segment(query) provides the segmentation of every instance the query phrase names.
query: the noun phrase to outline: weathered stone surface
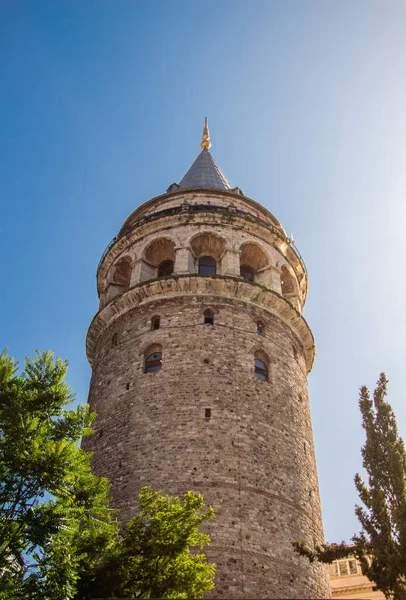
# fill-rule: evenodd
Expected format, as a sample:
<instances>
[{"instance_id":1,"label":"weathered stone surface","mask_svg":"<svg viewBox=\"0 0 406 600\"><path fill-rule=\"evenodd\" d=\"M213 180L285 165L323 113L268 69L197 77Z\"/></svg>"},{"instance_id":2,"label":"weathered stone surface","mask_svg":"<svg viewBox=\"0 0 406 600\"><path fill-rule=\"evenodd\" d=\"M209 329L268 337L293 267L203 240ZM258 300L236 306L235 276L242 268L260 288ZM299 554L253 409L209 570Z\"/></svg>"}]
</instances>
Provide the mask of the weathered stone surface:
<instances>
[{"instance_id":1,"label":"weathered stone surface","mask_svg":"<svg viewBox=\"0 0 406 600\"><path fill-rule=\"evenodd\" d=\"M288 261L278 248L279 240L263 239L261 227L252 223L217 222L199 213L199 223L170 219L164 237L173 240L177 254L175 272L167 278L134 281L134 270L129 287L111 300L102 296L101 308L88 331L88 355L93 367L89 399L92 410L97 410L96 433L84 441L85 448L94 451L93 463L96 471L112 480L114 505L119 508L121 519L128 519L135 513L138 489L145 484L169 494L181 494L190 489L203 493L207 503L216 507L216 518L208 527L212 540L207 556L217 564L216 589L211 597L246 598L324 598L329 596L328 572L321 565L311 565L292 551L292 541L304 540L311 544L323 542L323 535L306 375L313 361L314 347L312 333L291 298L282 297L280 280L274 278ZM170 246L155 242L162 234L163 221L154 231L158 221L144 225L111 247L99 269L99 289L103 295L115 262L125 255L142 260L154 239L153 251ZM196 260L209 249L215 256L220 274L210 277L196 274ZM252 284L237 276L241 250L244 261L252 260L254 268L266 279ZM162 347L162 369L156 373L144 373L144 362L151 349ZM254 374L254 356L257 351L268 359L269 381L261 381ZM204 325L204 312L210 308L214 314L214 325ZM160 329L151 330L151 320L160 317ZM296 282L300 279L294 264L289 263ZM257 333L258 320L264 326L263 336ZM205 236L193 244L194 237L203 232ZM303 302L301 291L297 291L298 302ZM207 408L212 409L210 418L205 417ZM245 242L258 245L241 248Z\"/></svg>"}]
</instances>

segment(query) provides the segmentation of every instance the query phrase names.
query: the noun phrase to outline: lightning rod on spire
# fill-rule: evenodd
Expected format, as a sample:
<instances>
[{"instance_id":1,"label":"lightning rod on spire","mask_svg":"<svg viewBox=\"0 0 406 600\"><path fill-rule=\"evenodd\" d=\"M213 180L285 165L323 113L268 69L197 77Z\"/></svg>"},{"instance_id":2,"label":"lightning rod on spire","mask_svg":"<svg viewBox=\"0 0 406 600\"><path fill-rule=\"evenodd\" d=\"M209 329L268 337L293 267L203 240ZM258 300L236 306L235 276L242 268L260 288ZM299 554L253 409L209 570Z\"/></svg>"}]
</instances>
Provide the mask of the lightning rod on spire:
<instances>
[{"instance_id":1,"label":"lightning rod on spire","mask_svg":"<svg viewBox=\"0 0 406 600\"><path fill-rule=\"evenodd\" d=\"M201 146L202 148L207 150L211 147L210 136L209 128L208 123L208 117L205 117L205 123L202 136Z\"/></svg>"}]
</instances>

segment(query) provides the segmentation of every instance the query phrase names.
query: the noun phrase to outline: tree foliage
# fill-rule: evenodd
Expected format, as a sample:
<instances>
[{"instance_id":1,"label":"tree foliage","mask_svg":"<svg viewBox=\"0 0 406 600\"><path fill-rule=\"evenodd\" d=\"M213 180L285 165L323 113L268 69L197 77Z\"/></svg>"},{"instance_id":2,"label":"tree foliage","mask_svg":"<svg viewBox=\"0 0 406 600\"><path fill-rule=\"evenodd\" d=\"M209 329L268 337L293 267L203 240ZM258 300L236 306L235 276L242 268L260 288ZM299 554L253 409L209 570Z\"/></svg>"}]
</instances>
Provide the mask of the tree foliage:
<instances>
[{"instance_id":1,"label":"tree foliage","mask_svg":"<svg viewBox=\"0 0 406 600\"><path fill-rule=\"evenodd\" d=\"M82 435L90 432L92 417L85 406L69 410L65 408L75 399L64 379L68 364L58 358L54 359L51 352L37 353L36 358L27 358L23 374L18 374L18 366L4 351L0 356L0 599L68 599L73 597L80 575L93 566L100 552L108 549L118 529L108 505L108 482L91 474L89 455L77 447Z\"/></svg>"},{"instance_id":2,"label":"tree foliage","mask_svg":"<svg viewBox=\"0 0 406 600\"><path fill-rule=\"evenodd\" d=\"M388 599L406 600L406 453L403 441L398 433L396 419L392 408L386 400L388 382L383 372L378 381L372 400L366 385L360 389L359 405L362 416L362 424L366 434L366 441L362 449L363 466L368 476L367 484L358 473L355 477L355 485L363 506L356 506L355 511L362 527L361 532L352 538L352 544L323 545L312 550L302 543L294 544L297 550L311 560L318 560L325 563L347 556L354 555L359 559L363 572Z\"/></svg>"},{"instance_id":3,"label":"tree foliage","mask_svg":"<svg viewBox=\"0 0 406 600\"><path fill-rule=\"evenodd\" d=\"M78 446L81 437L91 432L90 426L93 418L86 407L66 408L75 398L64 380L68 365L47 351L26 360L24 371L19 375L17 364L3 352L0 356L0 600L87 600L91 598L121 597L136 598L165 597L201 597L214 586L215 565L207 564L205 555L201 551L209 541L209 536L198 532L199 527L213 516L213 508L204 510L203 497L192 492L185 494L183 503L176 497L165 496L144 487L139 495L140 511L121 531L112 511L108 506L109 482L92 474L89 455ZM189 553L192 547L200 548L200 553Z\"/></svg>"},{"instance_id":4,"label":"tree foliage","mask_svg":"<svg viewBox=\"0 0 406 600\"><path fill-rule=\"evenodd\" d=\"M211 507L204 511L204 503L203 496L189 491L184 495L183 504L178 497L166 496L158 492L153 492L150 487L143 487L139 495L139 512L124 528L121 536L100 563L94 573L94 582L93 595L102 598L108 597L145 598L200 598L214 587L215 565L206 563L206 555L200 551L211 541L209 536L199 532L199 527L214 516L214 511ZM190 553L191 546L200 549L199 553Z\"/></svg>"}]
</instances>

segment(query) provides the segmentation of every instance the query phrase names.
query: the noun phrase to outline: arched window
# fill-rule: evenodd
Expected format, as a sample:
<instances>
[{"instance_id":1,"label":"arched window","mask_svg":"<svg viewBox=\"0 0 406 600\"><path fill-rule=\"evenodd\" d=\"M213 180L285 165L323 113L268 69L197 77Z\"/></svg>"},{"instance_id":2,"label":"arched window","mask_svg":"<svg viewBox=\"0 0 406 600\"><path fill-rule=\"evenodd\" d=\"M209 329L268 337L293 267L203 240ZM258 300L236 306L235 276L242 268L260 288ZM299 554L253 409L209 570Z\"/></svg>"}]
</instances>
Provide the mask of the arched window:
<instances>
[{"instance_id":1,"label":"arched window","mask_svg":"<svg viewBox=\"0 0 406 600\"><path fill-rule=\"evenodd\" d=\"M264 332L265 328L262 322L260 321L258 321L257 324L257 334L260 335L264 335Z\"/></svg>"},{"instance_id":2,"label":"arched window","mask_svg":"<svg viewBox=\"0 0 406 600\"><path fill-rule=\"evenodd\" d=\"M244 264L240 266L240 273L241 277L243 277L245 281L252 282L254 282L255 278L255 276L254 269L248 265Z\"/></svg>"},{"instance_id":3,"label":"arched window","mask_svg":"<svg viewBox=\"0 0 406 600\"><path fill-rule=\"evenodd\" d=\"M216 262L214 258L210 256L204 256L199 259L199 274L204 275L215 275L216 273Z\"/></svg>"},{"instance_id":4,"label":"arched window","mask_svg":"<svg viewBox=\"0 0 406 600\"><path fill-rule=\"evenodd\" d=\"M250 282L256 281L260 283L262 282L261 275L262 271L269 265L270 261L269 257L264 250L258 243L246 242L240 247L240 276L244 278L245 281Z\"/></svg>"},{"instance_id":5,"label":"arched window","mask_svg":"<svg viewBox=\"0 0 406 600\"><path fill-rule=\"evenodd\" d=\"M281 267L281 282L282 294L287 295L296 293L296 286L294 278L286 264Z\"/></svg>"},{"instance_id":6,"label":"arched window","mask_svg":"<svg viewBox=\"0 0 406 600\"><path fill-rule=\"evenodd\" d=\"M254 368L255 376L263 381L268 381L268 362L263 352L256 352L254 360Z\"/></svg>"},{"instance_id":7,"label":"arched window","mask_svg":"<svg viewBox=\"0 0 406 600\"><path fill-rule=\"evenodd\" d=\"M141 281L145 281L151 278L169 276L174 272L175 248L175 244L171 239L165 238L159 238L153 240L146 248L143 254L143 260L141 272Z\"/></svg>"},{"instance_id":8,"label":"arched window","mask_svg":"<svg viewBox=\"0 0 406 600\"><path fill-rule=\"evenodd\" d=\"M162 367L162 352L153 352L146 357L145 362L145 367L144 372L147 373L154 373L160 371Z\"/></svg>"},{"instance_id":9,"label":"arched window","mask_svg":"<svg viewBox=\"0 0 406 600\"><path fill-rule=\"evenodd\" d=\"M115 266L113 280L114 284L122 286L129 287L131 278L132 264L131 257L125 256L118 261Z\"/></svg>"},{"instance_id":10,"label":"arched window","mask_svg":"<svg viewBox=\"0 0 406 600\"><path fill-rule=\"evenodd\" d=\"M164 260L159 264L158 269L158 277L168 276L172 274L174 268L174 264L173 260Z\"/></svg>"},{"instance_id":11,"label":"arched window","mask_svg":"<svg viewBox=\"0 0 406 600\"><path fill-rule=\"evenodd\" d=\"M160 317L158 316L156 316L151 319L151 330L158 330L160 327Z\"/></svg>"},{"instance_id":12,"label":"arched window","mask_svg":"<svg viewBox=\"0 0 406 600\"><path fill-rule=\"evenodd\" d=\"M204 312L204 324L214 325L214 312L209 309Z\"/></svg>"},{"instance_id":13,"label":"arched window","mask_svg":"<svg viewBox=\"0 0 406 600\"><path fill-rule=\"evenodd\" d=\"M111 346L113 347L117 346L118 336L117 332L113 334L111 341Z\"/></svg>"}]
</instances>

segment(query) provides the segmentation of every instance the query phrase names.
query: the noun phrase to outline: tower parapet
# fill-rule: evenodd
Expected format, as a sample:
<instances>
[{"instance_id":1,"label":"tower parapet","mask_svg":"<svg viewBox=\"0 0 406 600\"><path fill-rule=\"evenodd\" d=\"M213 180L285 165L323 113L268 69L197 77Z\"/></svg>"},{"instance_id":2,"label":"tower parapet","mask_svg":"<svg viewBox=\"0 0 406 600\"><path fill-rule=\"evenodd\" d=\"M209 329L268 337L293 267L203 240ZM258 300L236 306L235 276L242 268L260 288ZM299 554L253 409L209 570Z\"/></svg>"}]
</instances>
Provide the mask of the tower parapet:
<instances>
[{"instance_id":1,"label":"tower parapet","mask_svg":"<svg viewBox=\"0 0 406 600\"><path fill-rule=\"evenodd\" d=\"M87 338L87 354L93 370L89 401L96 413L96 434L85 440L85 446L93 451L96 471L112 480L114 503L125 520L134 514L139 487L147 484L166 493L181 494L190 489L204 494L206 501L216 507L217 516L211 527L212 542L208 555L218 565L214 597L328 597L329 589L327 573L321 565L310 565L293 552L292 542L300 539L316 545L324 541L306 379L314 358L314 339L301 311L307 295L307 272L302 258L276 218L257 202L245 196L239 188L232 188L209 151L209 134L206 122L201 153L179 184L171 184L166 193L143 204L130 215L100 261L97 278L100 307L90 326Z\"/></svg>"}]
</instances>

